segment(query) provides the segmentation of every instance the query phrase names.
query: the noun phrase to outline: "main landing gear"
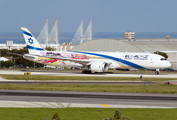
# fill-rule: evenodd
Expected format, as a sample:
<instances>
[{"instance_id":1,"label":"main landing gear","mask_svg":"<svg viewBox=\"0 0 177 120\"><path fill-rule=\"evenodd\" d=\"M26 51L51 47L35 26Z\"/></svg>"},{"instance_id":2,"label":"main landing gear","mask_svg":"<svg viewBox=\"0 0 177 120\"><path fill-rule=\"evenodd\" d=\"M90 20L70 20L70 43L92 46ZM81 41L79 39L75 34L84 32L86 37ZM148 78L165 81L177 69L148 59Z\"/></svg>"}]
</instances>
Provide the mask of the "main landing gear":
<instances>
[{"instance_id":1,"label":"main landing gear","mask_svg":"<svg viewBox=\"0 0 177 120\"><path fill-rule=\"evenodd\" d=\"M82 73L85 74L91 74L91 70L83 70Z\"/></svg>"},{"instance_id":2,"label":"main landing gear","mask_svg":"<svg viewBox=\"0 0 177 120\"><path fill-rule=\"evenodd\" d=\"M155 75L159 75L159 69L156 69Z\"/></svg>"}]
</instances>

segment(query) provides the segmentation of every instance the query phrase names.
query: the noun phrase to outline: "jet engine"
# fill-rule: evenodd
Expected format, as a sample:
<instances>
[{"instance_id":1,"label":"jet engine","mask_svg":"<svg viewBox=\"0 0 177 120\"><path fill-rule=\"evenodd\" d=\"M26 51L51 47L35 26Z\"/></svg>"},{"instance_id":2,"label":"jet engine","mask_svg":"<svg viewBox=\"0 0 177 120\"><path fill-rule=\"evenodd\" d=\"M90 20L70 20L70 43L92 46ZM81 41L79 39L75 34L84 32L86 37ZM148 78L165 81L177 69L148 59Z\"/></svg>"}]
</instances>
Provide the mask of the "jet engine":
<instances>
[{"instance_id":1,"label":"jet engine","mask_svg":"<svg viewBox=\"0 0 177 120\"><path fill-rule=\"evenodd\" d=\"M91 71L98 72L106 72L108 70L109 64L105 62L95 62L91 64L90 67Z\"/></svg>"},{"instance_id":2,"label":"jet engine","mask_svg":"<svg viewBox=\"0 0 177 120\"><path fill-rule=\"evenodd\" d=\"M30 55L31 54L26 54L22 56L24 57L22 58L33 61L38 59L38 56Z\"/></svg>"}]
</instances>

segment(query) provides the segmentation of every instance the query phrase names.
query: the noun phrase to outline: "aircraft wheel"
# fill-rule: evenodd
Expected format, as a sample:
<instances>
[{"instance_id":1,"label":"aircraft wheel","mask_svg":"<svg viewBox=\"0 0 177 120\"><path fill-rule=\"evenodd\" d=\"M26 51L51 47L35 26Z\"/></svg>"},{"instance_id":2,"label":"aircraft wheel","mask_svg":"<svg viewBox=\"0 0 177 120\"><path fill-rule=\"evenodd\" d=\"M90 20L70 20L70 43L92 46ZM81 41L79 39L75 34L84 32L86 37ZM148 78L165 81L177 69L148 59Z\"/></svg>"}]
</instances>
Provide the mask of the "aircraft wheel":
<instances>
[{"instance_id":1,"label":"aircraft wheel","mask_svg":"<svg viewBox=\"0 0 177 120\"><path fill-rule=\"evenodd\" d=\"M86 74L90 74L89 71L90 70L85 70L86 72Z\"/></svg>"},{"instance_id":2,"label":"aircraft wheel","mask_svg":"<svg viewBox=\"0 0 177 120\"><path fill-rule=\"evenodd\" d=\"M83 69L82 74L91 74L91 71L89 70L84 70Z\"/></svg>"},{"instance_id":3,"label":"aircraft wheel","mask_svg":"<svg viewBox=\"0 0 177 120\"><path fill-rule=\"evenodd\" d=\"M155 75L159 75L159 72L157 71L156 70Z\"/></svg>"},{"instance_id":4,"label":"aircraft wheel","mask_svg":"<svg viewBox=\"0 0 177 120\"><path fill-rule=\"evenodd\" d=\"M88 74L91 74L91 70L90 71L89 69Z\"/></svg>"}]
</instances>

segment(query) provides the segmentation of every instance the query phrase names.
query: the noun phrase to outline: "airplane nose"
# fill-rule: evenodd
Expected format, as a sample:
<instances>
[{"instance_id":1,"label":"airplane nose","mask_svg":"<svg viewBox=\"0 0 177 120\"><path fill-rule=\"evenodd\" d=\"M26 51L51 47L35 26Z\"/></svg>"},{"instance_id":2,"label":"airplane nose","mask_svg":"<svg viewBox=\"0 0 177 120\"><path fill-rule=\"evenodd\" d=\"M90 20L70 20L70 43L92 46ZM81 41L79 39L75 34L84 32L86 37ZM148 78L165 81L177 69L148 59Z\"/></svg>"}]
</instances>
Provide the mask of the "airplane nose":
<instances>
[{"instance_id":1,"label":"airplane nose","mask_svg":"<svg viewBox=\"0 0 177 120\"><path fill-rule=\"evenodd\" d=\"M168 60L166 64L168 66L166 67L171 67L171 64Z\"/></svg>"}]
</instances>

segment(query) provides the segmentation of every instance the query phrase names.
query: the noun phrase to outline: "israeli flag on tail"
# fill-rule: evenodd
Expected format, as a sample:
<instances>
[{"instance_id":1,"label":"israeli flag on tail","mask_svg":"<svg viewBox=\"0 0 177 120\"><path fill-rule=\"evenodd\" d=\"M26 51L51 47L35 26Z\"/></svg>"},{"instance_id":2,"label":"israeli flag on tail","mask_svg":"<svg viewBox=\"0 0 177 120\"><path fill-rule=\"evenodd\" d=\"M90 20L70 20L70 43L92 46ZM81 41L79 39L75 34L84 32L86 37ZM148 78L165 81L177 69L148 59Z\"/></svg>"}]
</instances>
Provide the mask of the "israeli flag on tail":
<instances>
[{"instance_id":1,"label":"israeli flag on tail","mask_svg":"<svg viewBox=\"0 0 177 120\"><path fill-rule=\"evenodd\" d=\"M42 48L40 44L37 40L27 28L21 27L22 32L27 46L29 53L30 54L35 54L41 51L45 51L46 50Z\"/></svg>"}]
</instances>

